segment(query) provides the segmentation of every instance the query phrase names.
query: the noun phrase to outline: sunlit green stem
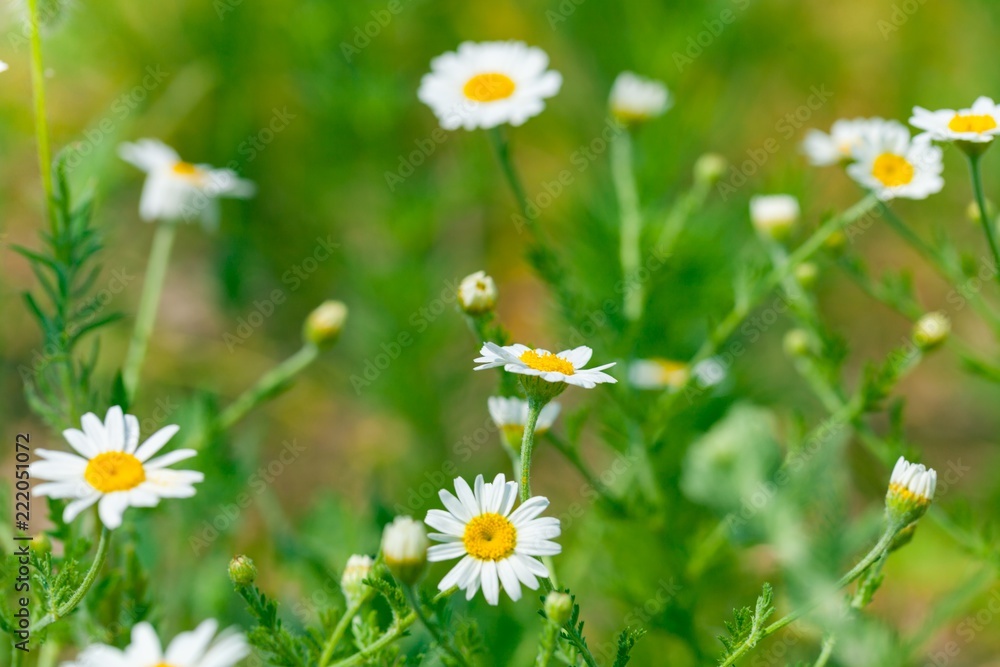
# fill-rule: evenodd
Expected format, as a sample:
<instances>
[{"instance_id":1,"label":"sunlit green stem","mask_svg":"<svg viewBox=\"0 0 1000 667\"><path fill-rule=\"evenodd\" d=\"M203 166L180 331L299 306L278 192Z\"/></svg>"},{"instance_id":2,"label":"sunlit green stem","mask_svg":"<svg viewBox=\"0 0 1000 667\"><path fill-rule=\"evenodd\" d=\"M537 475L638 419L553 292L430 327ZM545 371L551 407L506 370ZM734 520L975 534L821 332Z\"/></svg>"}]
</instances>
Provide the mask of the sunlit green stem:
<instances>
[{"instance_id":1,"label":"sunlit green stem","mask_svg":"<svg viewBox=\"0 0 1000 667\"><path fill-rule=\"evenodd\" d=\"M378 653L387 646L403 636L407 631L419 618L415 612L395 620L381 637L362 649L358 653L334 663L332 667L355 667L361 665L369 664L370 658Z\"/></svg>"},{"instance_id":2,"label":"sunlit green stem","mask_svg":"<svg viewBox=\"0 0 1000 667\"><path fill-rule=\"evenodd\" d=\"M836 642L834 636L830 635L823 640L821 652L816 661L813 667L825 667L828 663L833 651Z\"/></svg>"},{"instance_id":3,"label":"sunlit green stem","mask_svg":"<svg viewBox=\"0 0 1000 667\"><path fill-rule=\"evenodd\" d=\"M528 415L523 434L520 458L520 502L526 502L531 496L530 482L531 474L531 467L535 433L538 418L546 402L536 397L528 396Z\"/></svg>"},{"instance_id":4,"label":"sunlit green stem","mask_svg":"<svg viewBox=\"0 0 1000 667\"><path fill-rule=\"evenodd\" d=\"M332 658L333 654L343 637L352 620L358 613L366 600L365 596L361 596L351 601L335 627L333 632L324 646L323 652L318 663L318 667L326 667Z\"/></svg>"},{"instance_id":5,"label":"sunlit green stem","mask_svg":"<svg viewBox=\"0 0 1000 667\"><path fill-rule=\"evenodd\" d=\"M30 31L31 65L35 129L39 166L45 197L45 203L50 225L54 226L56 222L53 199L52 165L47 122L45 84L45 78L41 44L40 21L38 6L39 0L28 0Z\"/></svg>"},{"instance_id":6,"label":"sunlit green stem","mask_svg":"<svg viewBox=\"0 0 1000 667\"><path fill-rule=\"evenodd\" d=\"M424 612L418 595L412 585L404 585L403 589L410 604L422 625L426 628L439 646L454 660L456 664L468 667L468 664L464 657L447 641L440 629Z\"/></svg>"},{"instance_id":7,"label":"sunlit green stem","mask_svg":"<svg viewBox=\"0 0 1000 667\"><path fill-rule=\"evenodd\" d=\"M981 170L981 152L968 155L971 176L974 194L980 214L980 220L991 251L996 269L993 273L1000 282L1000 251L997 244L994 221L988 212L982 183Z\"/></svg>"},{"instance_id":8,"label":"sunlit green stem","mask_svg":"<svg viewBox=\"0 0 1000 667\"><path fill-rule=\"evenodd\" d=\"M40 619L31 629L32 633L37 633L72 612L88 593L104 564L109 549L111 532L107 527L102 526L95 558L80 585L70 598L63 604Z\"/></svg>"},{"instance_id":9,"label":"sunlit green stem","mask_svg":"<svg viewBox=\"0 0 1000 667\"><path fill-rule=\"evenodd\" d=\"M143 289L132 336L122 373L123 382L129 402L134 398L150 338L155 322L177 226L175 222L164 221L157 224L151 248Z\"/></svg>"},{"instance_id":10,"label":"sunlit green stem","mask_svg":"<svg viewBox=\"0 0 1000 667\"><path fill-rule=\"evenodd\" d=\"M510 147L501 127L496 127L489 130L489 135L505 178L514 194L519 210L525 219L525 224L534 232L535 220L529 213L526 193L512 161Z\"/></svg>"},{"instance_id":11,"label":"sunlit green stem","mask_svg":"<svg viewBox=\"0 0 1000 667\"><path fill-rule=\"evenodd\" d=\"M306 343L300 350L263 375L256 384L241 395L218 416L219 429L226 430L241 419L257 406L270 398L284 387L286 383L312 363L318 356L319 348L311 343Z\"/></svg>"},{"instance_id":12,"label":"sunlit green stem","mask_svg":"<svg viewBox=\"0 0 1000 667\"><path fill-rule=\"evenodd\" d=\"M638 194L632 162L633 156L631 134L626 130L617 134L611 142L611 172L620 211L620 258L624 288L624 314L628 320L635 321L641 318L643 306L643 291L641 282L637 278L641 260L641 250L640 245L642 225Z\"/></svg>"}]
</instances>

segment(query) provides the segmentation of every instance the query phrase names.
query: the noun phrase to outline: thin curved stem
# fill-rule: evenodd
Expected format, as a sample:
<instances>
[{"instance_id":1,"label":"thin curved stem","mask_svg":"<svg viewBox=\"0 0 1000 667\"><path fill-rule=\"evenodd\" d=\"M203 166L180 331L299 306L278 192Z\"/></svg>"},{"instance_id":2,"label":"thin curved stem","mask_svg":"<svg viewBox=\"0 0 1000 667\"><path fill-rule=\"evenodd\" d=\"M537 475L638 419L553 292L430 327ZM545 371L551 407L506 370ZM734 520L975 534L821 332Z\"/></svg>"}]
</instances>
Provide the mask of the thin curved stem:
<instances>
[{"instance_id":1,"label":"thin curved stem","mask_svg":"<svg viewBox=\"0 0 1000 667\"><path fill-rule=\"evenodd\" d=\"M311 364L318 357L319 347L307 342L300 350L263 375L256 384L242 394L229 406L221 412L218 419L219 428L225 431L245 416L258 405L271 397L278 391L291 379Z\"/></svg>"},{"instance_id":2,"label":"thin curved stem","mask_svg":"<svg viewBox=\"0 0 1000 667\"><path fill-rule=\"evenodd\" d=\"M332 658L333 654L343 637L349 625L365 602L365 597L363 596L349 604L330 637L324 646L324 649L318 663L318 667L326 667Z\"/></svg>"},{"instance_id":3,"label":"thin curved stem","mask_svg":"<svg viewBox=\"0 0 1000 667\"><path fill-rule=\"evenodd\" d=\"M623 279L624 315L630 321L635 321L641 318L644 303L642 284L636 279L641 261L641 250L640 246L642 223L636 182L632 163L633 159L631 134L626 130L616 135L611 143L611 166L612 178L620 211L620 257Z\"/></svg>"},{"instance_id":4,"label":"thin curved stem","mask_svg":"<svg viewBox=\"0 0 1000 667\"><path fill-rule=\"evenodd\" d=\"M407 630L418 620L416 613L412 613L404 617L395 620L381 637L355 654L333 664L333 667L353 667L365 664L369 657L376 654L392 642L402 637Z\"/></svg>"},{"instance_id":5,"label":"thin curved stem","mask_svg":"<svg viewBox=\"0 0 1000 667\"><path fill-rule=\"evenodd\" d=\"M418 596L413 586L407 584L403 586L405 594L420 622L428 631L434 639L436 643L456 661L460 665L468 667L468 663L460 653L446 641L439 629L424 613Z\"/></svg>"},{"instance_id":6,"label":"thin curved stem","mask_svg":"<svg viewBox=\"0 0 1000 667\"><path fill-rule=\"evenodd\" d=\"M148 346L148 342L154 326L176 231L177 223L168 221L157 223L156 231L152 242L147 270L132 337L122 372L122 377L127 396L130 401L134 398Z\"/></svg>"},{"instance_id":7,"label":"thin curved stem","mask_svg":"<svg viewBox=\"0 0 1000 667\"><path fill-rule=\"evenodd\" d=\"M970 154L968 158L974 194L980 213L980 220L997 269L994 273L1000 283L1000 252L998 248L994 223L988 213L981 176L981 154Z\"/></svg>"},{"instance_id":8,"label":"thin curved stem","mask_svg":"<svg viewBox=\"0 0 1000 667\"><path fill-rule=\"evenodd\" d=\"M520 502L525 502L531 497L530 480L535 431L538 418L545 403L534 397L528 397L528 415L523 434L520 458Z\"/></svg>"},{"instance_id":9,"label":"thin curved stem","mask_svg":"<svg viewBox=\"0 0 1000 667\"><path fill-rule=\"evenodd\" d=\"M31 632L38 632L71 613L87 594L95 581L106 559L110 544L111 531L106 527L102 526L97 551L94 559L80 586L66 602L55 610L47 614L31 628Z\"/></svg>"}]
</instances>

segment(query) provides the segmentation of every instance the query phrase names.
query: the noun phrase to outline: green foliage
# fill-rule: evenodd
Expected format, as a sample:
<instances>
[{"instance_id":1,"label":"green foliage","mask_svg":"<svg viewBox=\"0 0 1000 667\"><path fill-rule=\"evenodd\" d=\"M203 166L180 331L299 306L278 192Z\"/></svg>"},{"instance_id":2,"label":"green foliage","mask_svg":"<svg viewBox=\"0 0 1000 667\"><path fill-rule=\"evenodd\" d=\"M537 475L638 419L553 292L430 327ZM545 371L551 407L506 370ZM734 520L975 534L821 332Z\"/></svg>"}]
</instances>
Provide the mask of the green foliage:
<instances>
[{"instance_id":1,"label":"green foliage","mask_svg":"<svg viewBox=\"0 0 1000 667\"><path fill-rule=\"evenodd\" d=\"M773 591L770 583L765 583L762 592L753 608L747 607L734 609L733 621L724 622L728 634L717 637L724 647L724 652L718 663L723 664L738 651L746 647L753 648L761 638L766 621L775 612L772 603Z\"/></svg>"},{"instance_id":2,"label":"green foliage","mask_svg":"<svg viewBox=\"0 0 1000 667\"><path fill-rule=\"evenodd\" d=\"M629 662L631 658L631 653L636 644L646 633L645 629L628 627L618 636L618 644L614 667L625 667Z\"/></svg>"}]
</instances>

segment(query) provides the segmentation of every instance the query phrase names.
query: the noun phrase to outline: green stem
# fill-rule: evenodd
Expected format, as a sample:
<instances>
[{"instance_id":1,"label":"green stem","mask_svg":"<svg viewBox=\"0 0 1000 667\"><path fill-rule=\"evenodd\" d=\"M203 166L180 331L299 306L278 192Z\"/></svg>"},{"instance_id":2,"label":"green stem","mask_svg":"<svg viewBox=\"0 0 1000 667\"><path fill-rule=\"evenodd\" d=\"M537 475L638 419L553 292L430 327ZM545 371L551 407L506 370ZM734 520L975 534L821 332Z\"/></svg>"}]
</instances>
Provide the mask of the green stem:
<instances>
[{"instance_id":1,"label":"green stem","mask_svg":"<svg viewBox=\"0 0 1000 667\"><path fill-rule=\"evenodd\" d=\"M540 398L528 396L528 417L524 429L521 448L520 461L521 468L520 473L520 499L522 503L528 500L531 496L530 482L532 457L535 431L538 418L545 404Z\"/></svg>"},{"instance_id":2,"label":"green stem","mask_svg":"<svg viewBox=\"0 0 1000 667\"><path fill-rule=\"evenodd\" d=\"M381 637L355 654L349 657L334 663L332 667L354 667L360 665L367 664L368 659L396 640L402 637L405 633L418 619L416 612L402 618L396 619Z\"/></svg>"},{"instance_id":3,"label":"green stem","mask_svg":"<svg viewBox=\"0 0 1000 667\"><path fill-rule=\"evenodd\" d=\"M366 600L366 596L361 596L348 605L330 637L324 646L324 649L318 663L318 667L326 667L331 659L336 648L339 644L352 620L357 614Z\"/></svg>"},{"instance_id":4,"label":"green stem","mask_svg":"<svg viewBox=\"0 0 1000 667\"><path fill-rule=\"evenodd\" d=\"M456 661L460 665L464 667L468 667L468 663L460 653L447 642L440 630L424 613L418 596L413 586L407 584L403 586L405 594L420 622L428 631L434 639L436 643Z\"/></svg>"},{"instance_id":5,"label":"green stem","mask_svg":"<svg viewBox=\"0 0 1000 667\"><path fill-rule=\"evenodd\" d=\"M611 142L611 173L620 211L620 257L624 288L624 315L630 321L636 321L641 318L643 307L643 292L642 285L637 278L641 260L641 251L640 244L642 223L635 177L632 163L633 159L631 134L626 130L617 134Z\"/></svg>"},{"instance_id":6,"label":"green stem","mask_svg":"<svg viewBox=\"0 0 1000 667\"><path fill-rule=\"evenodd\" d=\"M559 626L548 620L546 620L540 637L538 650L535 662L535 667L547 667L554 653L559 635Z\"/></svg>"},{"instance_id":7,"label":"green stem","mask_svg":"<svg viewBox=\"0 0 1000 667\"><path fill-rule=\"evenodd\" d=\"M813 667L825 667L827 664L832 654L833 649L836 642L834 635L829 635L823 640L821 652L816 661Z\"/></svg>"},{"instance_id":8,"label":"green stem","mask_svg":"<svg viewBox=\"0 0 1000 667\"><path fill-rule=\"evenodd\" d=\"M51 168L51 157L47 122L44 68L41 45L40 22L38 7L39 0L28 0L29 11L32 82L34 105L34 118L38 160L45 197L45 203L50 225L53 227L53 237L55 237L56 218L53 200L53 186Z\"/></svg>"},{"instance_id":9,"label":"green stem","mask_svg":"<svg viewBox=\"0 0 1000 667\"><path fill-rule=\"evenodd\" d=\"M990 248L997 271L994 272L998 281L1000 281L1000 250L997 243L993 220L988 213L981 176L981 154L969 154L968 159L975 198L980 212L980 220Z\"/></svg>"},{"instance_id":10,"label":"green stem","mask_svg":"<svg viewBox=\"0 0 1000 667\"><path fill-rule=\"evenodd\" d=\"M176 230L177 222L165 221L157 224L150 252L148 265L132 337L122 372L123 382L130 403L134 398L151 334L154 326Z\"/></svg>"},{"instance_id":11,"label":"green stem","mask_svg":"<svg viewBox=\"0 0 1000 667\"><path fill-rule=\"evenodd\" d=\"M42 617L31 629L31 633L36 633L61 619L73 611L89 591L97 577L106 559L109 548L111 531L106 527L102 526L95 558L78 589L74 593L66 602L55 610Z\"/></svg>"},{"instance_id":12,"label":"green stem","mask_svg":"<svg viewBox=\"0 0 1000 667\"><path fill-rule=\"evenodd\" d=\"M307 342L300 350L263 375L254 386L247 390L219 415L217 422L220 429L225 431L241 419L254 408L269 398L292 378L312 363L318 357L319 347Z\"/></svg>"},{"instance_id":13,"label":"green stem","mask_svg":"<svg viewBox=\"0 0 1000 667\"><path fill-rule=\"evenodd\" d=\"M498 126L491 129L489 135L495 151L503 173L515 197L519 209L526 221L528 228L534 231L536 222L528 211L528 200L523 186L512 161L509 143L504 134L502 128Z\"/></svg>"}]
</instances>

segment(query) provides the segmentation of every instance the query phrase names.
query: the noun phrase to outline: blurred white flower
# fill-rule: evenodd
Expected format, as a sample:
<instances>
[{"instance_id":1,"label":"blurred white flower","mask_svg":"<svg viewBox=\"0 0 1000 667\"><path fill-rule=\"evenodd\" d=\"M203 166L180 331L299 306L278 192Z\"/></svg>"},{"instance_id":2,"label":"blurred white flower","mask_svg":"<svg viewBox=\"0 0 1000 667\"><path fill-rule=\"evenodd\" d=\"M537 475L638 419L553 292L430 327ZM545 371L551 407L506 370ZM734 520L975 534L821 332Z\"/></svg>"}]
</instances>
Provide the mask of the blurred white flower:
<instances>
[{"instance_id":1,"label":"blurred white flower","mask_svg":"<svg viewBox=\"0 0 1000 667\"><path fill-rule=\"evenodd\" d=\"M650 390L677 389L681 387L688 381L689 373L688 365L682 362L660 358L651 358L647 359L636 359L629 364L628 375L630 384L636 388Z\"/></svg>"},{"instance_id":2,"label":"blurred white flower","mask_svg":"<svg viewBox=\"0 0 1000 667\"><path fill-rule=\"evenodd\" d=\"M444 543L432 546L428 551L428 559L433 562L462 558L439 583L438 588L443 591L455 586L466 591L466 597L471 600L481 586L487 603L498 605L500 585L514 601L521 599L521 583L534 591L538 589L538 577L549 577L548 570L538 557L555 555L561 552L561 546L552 540L561 534L559 518L538 516L549 506L549 500L540 496L531 497L512 512L518 493L518 483L506 482L504 474L498 474L492 483L485 483L482 474L476 477L474 490L460 477L454 483L457 496L444 489L438 493L447 510L429 510L424 522L441 533L430 533L430 539Z\"/></svg>"},{"instance_id":3,"label":"blurred white flower","mask_svg":"<svg viewBox=\"0 0 1000 667\"><path fill-rule=\"evenodd\" d=\"M356 554L349 557L344 569L341 580L341 588L349 604L357 604L363 601L369 594L369 590L364 580L369 577L375 561L369 556Z\"/></svg>"},{"instance_id":4,"label":"blurred white flower","mask_svg":"<svg viewBox=\"0 0 1000 667\"><path fill-rule=\"evenodd\" d=\"M517 41L480 42L462 42L456 51L443 54L431 60L431 71L422 78L417 97L432 109L443 128L450 130L461 128L468 130L479 128L487 129L504 124L518 126L545 109L544 100L557 94L563 79L557 71L547 70L549 58L544 51Z\"/></svg>"},{"instance_id":5,"label":"blurred white flower","mask_svg":"<svg viewBox=\"0 0 1000 667\"><path fill-rule=\"evenodd\" d=\"M140 201L140 215L144 220L189 221L196 218L201 220L207 228L216 228L219 215L218 197L249 198L255 194L254 183L240 178L232 169L214 169L210 165L194 164L183 161L173 149L156 139L141 139L136 142L120 144L118 152L121 158L148 174L143 189Z\"/></svg>"},{"instance_id":6,"label":"blurred white flower","mask_svg":"<svg viewBox=\"0 0 1000 667\"><path fill-rule=\"evenodd\" d=\"M386 564L394 576L405 584L412 585L418 581L426 565L428 544L427 535L422 523L407 516L399 516L384 528L381 548Z\"/></svg>"},{"instance_id":7,"label":"blurred white flower","mask_svg":"<svg viewBox=\"0 0 1000 667\"><path fill-rule=\"evenodd\" d=\"M123 414L121 407L115 406L109 409L103 423L94 413L87 413L82 418L82 430L70 429L63 431L64 437L81 456L72 453L39 449L35 452L43 459L30 464L31 476L48 481L33 488L34 495L73 500L64 509L63 520L70 523L83 511L97 503L100 520L110 530L121 526L124 511L130 507L156 507L162 498L183 498L195 495L194 484L204 480L202 472L166 469L169 465L197 455L194 449L176 450L155 459L151 458L177 433L179 426L173 425L159 429L139 447L139 424L136 416Z\"/></svg>"},{"instance_id":8,"label":"blurred white flower","mask_svg":"<svg viewBox=\"0 0 1000 667\"><path fill-rule=\"evenodd\" d=\"M884 127L893 127L905 129L903 125L897 121L878 118L857 118L853 119L841 119L834 122L829 134L813 129L808 131L802 143L802 151L814 166L824 166L847 163L853 160L855 151L870 133L880 133Z\"/></svg>"},{"instance_id":9,"label":"blurred white flower","mask_svg":"<svg viewBox=\"0 0 1000 667\"><path fill-rule=\"evenodd\" d=\"M0 60L0 74L9 70L9 65L4 61Z\"/></svg>"},{"instance_id":10,"label":"blurred white flower","mask_svg":"<svg viewBox=\"0 0 1000 667\"><path fill-rule=\"evenodd\" d=\"M488 408L490 416L499 429L513 442L520 442L528 418L529 406L528 401L514 397L501 397L495 396L488 398ZM550 430L561 410L559 403L549 402L541 411L536 423L535 434L541 435Z\"/></svg>"},{"instance_id":11,"label":"blurred white flower","mask_svg":"<svg viewBox=\"0 0 1000 667\"><path fill-rule=\"evenodd\" d=\"M495 308L498 297L498 291L494 280L483 271L479 271L465 277L461 282L458 291L458 298L460 306L465 313L472 315L480 315L491 311Z\"/></svg>"},{"instance_id":12,"label":"blurred white flower","mask_svg":"<svg viewBox=\"0 0 1000 667\"><path fill-rule=\"evenodd\" d=\"M847 167L847 173L861 185L871 190L882 200L897 198L922 199L941 190L944 184L941 174L943 167L941 149L932 145L925 135L912 140L906 127L885 125L877 130L869 133L855 151L856 162Z\"/></svg>"},{"instance_id":13,"label":"blurred white flower","mask_svg":"<svg viewBox=\"0 0 1000 667\"><path fill-rule=\"evenodd\" d=\"M957 110L947 109L932 111L918 106L913 108L913 114L909 121L915 127L924 131L931 139L941 141L961 141L977 143L991 142L995 136L1000 133L1000 107L991 98L983 96L975 100L971 108Z\"/></svg>"},{"instance_id":14,"label":"blurred white flower","mask_svg":"<svg viewBox=\"0 0 1000 667\"><path fill-rule=\"evenodd\" d=\"M520 344L501 346L488 342L481 349L481 356L475 359L475 363L481 364L474 369L481 370L500 367L509 372L538 377L548 382L570 384L590 389L601 383L616 383L617 379L601 371L615 365L615 362L588 369L583 368L590 360L593 352L591 348L584 346L556 353L541 349L532 349Z\"/></svg>"},{"instance_id":15,"label":"blurred white flower","mask_svg":"<svg viewBox=\"0 0 1000 667\"><path fill-rule=\"evenodd\" d=\"M799 219L800 213L799 201L793 196L785 194L776 195L759 195L750 198L750 218L755 229L762 235L777 239L786 237Z\"/></svg>"},{"instance_id":16,"label":"blurred white flower","mask_svg":"<svg viewBox=\"0 0 1000 667\"><path fill-rule=\"evenodd\" d=\"M671 107L672 101L667 87L661 82L626 71L619 74L611 88L609 103L612 114L623 124L631 124L648 120L663 114Z\"/></svg>"},{"instance_id":17,"label":"blurred white flower","mask_svg":"<svg viewBox=\"0 0 1000 667\"><path fill-rule=\"evenodd\" d=\"M92 645L83 651L74 662L63 662L63 667L233 667L250 653L244 634L231 630L226 630L216 635L218 622L211 619L203 622L193 631L181 633L175 637L164 652L159 638L151 625L146 622L139 623L132 629L131 642L125 649L99 644Z\"/></svg>"}]
</instances>

